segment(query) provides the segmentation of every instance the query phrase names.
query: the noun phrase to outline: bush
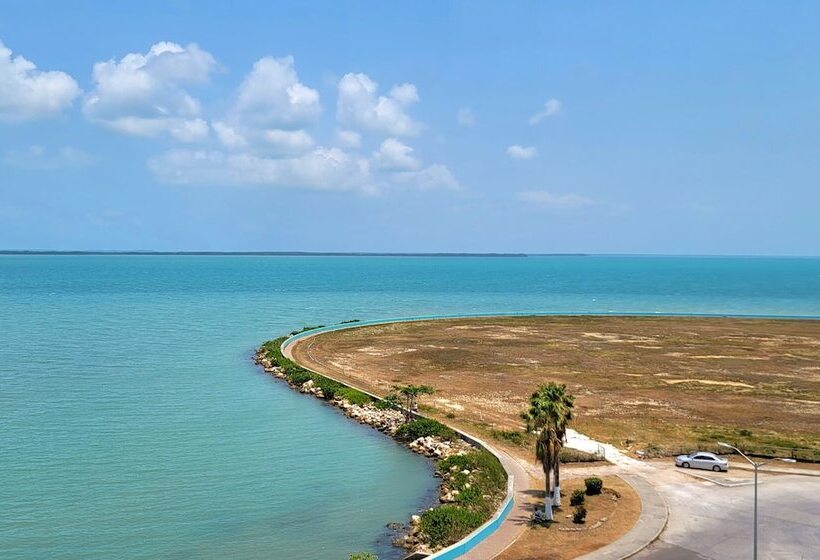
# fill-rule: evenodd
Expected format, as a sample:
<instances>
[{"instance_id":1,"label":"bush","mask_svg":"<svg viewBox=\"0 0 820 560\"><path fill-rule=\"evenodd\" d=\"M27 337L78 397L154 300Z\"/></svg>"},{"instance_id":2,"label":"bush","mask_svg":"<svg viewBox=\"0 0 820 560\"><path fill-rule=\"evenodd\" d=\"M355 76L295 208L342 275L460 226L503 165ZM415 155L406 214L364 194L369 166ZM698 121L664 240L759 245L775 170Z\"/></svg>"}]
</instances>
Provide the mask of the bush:
<instances>
[{"instance_id":1,"label":"bush","mask_svg":"<svg viewBox=\"0 0 820 560\"><path fill-rule=\"evenodd\" d=\"M560 452L560 459L562 463L592 462L603 460L599 455L579 450L568 448L562 448Z\"/></svg>"},{"instance_id":2,"label":"bush","mask_svg":"<svg viewBox=\"0 0 820 560\"><path fill-rule=\"evenodd\" d=\"M365 393L349 387L342 387L336 391L335 396L340 399L343 399L354 405L363 406L373 401L371 397Z\"/></svg>"},{"instance_id":3,"label":"bush","mask_svg":"<svg viewBox=\"0 0 820 560\"><path fill-rule=\"evenodd\" d=\"M585 501L585 494L584 490L580 489L575 489L571 495L570 500L570 506L576 506L583 505Z\"/></svg>"},{"instance_id":4,"label":"bush","mask_svg":"<svg viewBox=\"0 0 820 560\"><path fill-rule=\"evenodd\" d=\"M390 409L397 410L401 410L401 401L399 397L394 393L390 393L380 400L375 403L376 408L380 410L385 410Z\"/></svg>"},{"instance_id":5,"label":"bush","mask_svg":"<svg viewBox=\"0 0 820 560\"><path fill-rule=\"evenodd\" d=\"M454 543L484 523L482 515L460 506L452 505L443 505L434 509L426 511L421 515L420 530L431 547L446 546Z\"/></svg>"},{"instance_id":6,"label":"bush","mask_svg":"<svg viewBox=\"0 0 820 560\"><path fill-rule=\"evenodd\" d=\"M601 493L603 486L603 482L601 478L595 477L585 478L586 495L597 495Z\"/></svg>"},{"instance_id":7,"label":"bush","mask_svg":"<svg viewBox=\"0 0 820 560\"><path fill-rule=\"evenodd\" d=\"M418 419L406 423L400 426L395 435L396 439L403 441L412 441L420 437L437 436L447 440L452 440L456 439L456 435L453 431L436 420L428 419Z\"/></svg>"},{"instance_id":8,"label":"bush","mask_svg":"<svg viewBox=\"0 0 820 560\"><path fill-rule=\"evenodd\" d=\"M580 524L585 523L585 519L587 514L587 510L583 505L579 505L574 509L572 519L573 523Z\"/></svg>"},{"instance_id":9,"label":"bush","mask_svg":"<svg viewBox=\"0 0 820 560\"><path fill-rule=\"evenodd\" d=\"M285 374L289 382L295 385L301 385L306 382L312 379L311 373L303 370L295 370L293 371L286 371Z\"/></svg>"},{"instance_id":10,"label":"bush","mask_svg":"<svg viewBox=\"0 0 820 560\"><path fill-rule=\"evenodd\" d=\"M456 498L456 503L487 517L491 516L497 504L495 498L506 490L507 475L498 459L486 450L478 450L462 455L455 455L439 461L438 470L442 473L449 473L453 468L454 472L449 477L448 485L453 490L460 491ZM462 474L462 470L470 470L470 475Z\"/></svg>"},{"instance_id":11,"label":"bush","mask_svg":"<svg viewBox=\"0 0 820 560\"><path fill-rule=\"evenodd\" d=\"M506 441L515 445L521 446L524 442L524 435L522 432L513 430L494 430L490 433L494 438L499 440Z\"/></svg>"},{"instance_id":12,"label":"bush","mask_svg":"<svg viewBox=\"0 0 820 560\"><path fill-rule=\"evenodd\" d=\"M375 554L364 552L357 552L353 553L349 556L349 560L378 560L378 558Z\"/></svg>"}]
</instances>

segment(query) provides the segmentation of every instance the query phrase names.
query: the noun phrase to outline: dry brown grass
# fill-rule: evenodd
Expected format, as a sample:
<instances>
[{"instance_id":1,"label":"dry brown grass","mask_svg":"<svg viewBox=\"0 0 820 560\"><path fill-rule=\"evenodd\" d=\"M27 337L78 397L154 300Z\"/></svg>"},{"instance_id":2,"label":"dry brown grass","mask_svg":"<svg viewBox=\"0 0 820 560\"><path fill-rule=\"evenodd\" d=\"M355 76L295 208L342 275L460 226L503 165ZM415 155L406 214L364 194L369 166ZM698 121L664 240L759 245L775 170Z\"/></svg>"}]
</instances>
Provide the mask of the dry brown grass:
<instances>
[{"instance_id":1,"label":"dry brown grass","mask_svg":"<svg viewBox=\"0 0 820 560\"><path fill-rule=\"evenodd\" d=\"M434 386L437 394L424 400L428 412L450 423L488 435L493 430L515 430L521 427L518 415L525 407L528 396L538 385L547 381L565 382L577 398L575 428L593 437L627 448L642 449L658 445L686 447L725 438L745 446L820 447L820 321L716 318L580 317L508 317L459 319L388 324L327 333L301 340L292 349L294 357L303 365L383 395L395 384L420 383ZM506 445L522 457L531 451Z\"/></svg>"},{"instance_id":2,"label":"dry brown grass","mask_svg":"<svg viewBox=\"0 0 820 560\"><path fill-rule=\"evenodd\" d=\"M612 542L630 530L639 517L641 509L640 500L632 488L617 476L603 477L605 492L597 496L587 496L584 504L587 510L587 516L585 525L575 525L569 517L574 509L569 504L569 497L574 489L584 489L583 478L576 478L565 481L562 485L562 494L567 494L563 508L555 511L555 522L549 527L535 525L527 529L512 546L496 558L500 560L561 560L573 558L585 554ZM530 500L533 507L543 503L543 492L534 493ZM578 532L561 530L579 527L584 529ZM600 526L595 527L596 522L604 520ZM613 493L617 496L617 500L613 500Z\"/></svg>"}]
</instances>

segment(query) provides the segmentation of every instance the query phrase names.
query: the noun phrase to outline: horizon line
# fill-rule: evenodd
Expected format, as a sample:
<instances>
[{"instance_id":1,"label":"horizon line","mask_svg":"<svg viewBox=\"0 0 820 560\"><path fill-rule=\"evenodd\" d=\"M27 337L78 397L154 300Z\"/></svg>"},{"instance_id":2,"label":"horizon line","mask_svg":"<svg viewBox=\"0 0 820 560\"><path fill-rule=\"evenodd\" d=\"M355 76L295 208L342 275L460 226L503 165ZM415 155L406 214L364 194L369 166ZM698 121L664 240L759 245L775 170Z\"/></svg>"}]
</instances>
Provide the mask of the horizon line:
<instances>
[{"instance_id":1,"label":"horizon line","mask_svg":"<svg viewBox=\"0 0 820 560\"><path fill-rule=\"evenodd\" d=\"M183 250L179 251L145 250L61 250L39 249L0 249L0 256L84 256L255 256L337 256L408 257L491 257L514 258L539 257L689 257L726 258L820 258L820 255L809 255L787 254L780 255L762 254L732 254L666 253L602 253L568 252L531 253L523 252L445 252L339 251L213 251Z\"/></svg>"}]
</instances>

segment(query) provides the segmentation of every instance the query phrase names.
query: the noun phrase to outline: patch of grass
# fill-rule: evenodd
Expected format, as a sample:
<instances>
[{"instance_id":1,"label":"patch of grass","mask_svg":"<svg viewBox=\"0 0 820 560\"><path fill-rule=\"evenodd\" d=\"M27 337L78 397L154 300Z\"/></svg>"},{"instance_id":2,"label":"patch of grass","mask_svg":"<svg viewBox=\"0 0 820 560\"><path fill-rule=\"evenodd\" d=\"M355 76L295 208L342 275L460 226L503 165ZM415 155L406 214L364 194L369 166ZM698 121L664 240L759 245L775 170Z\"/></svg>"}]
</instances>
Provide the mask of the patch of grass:
<instances>
[{"instance_id":1,"label":"patch of grass","mask_svg":"<svg viewBox=\"0 0 820 560\"><path fill-rule=\"evenodd\" d=\"M462 455L455 455L440 461L437 467L440 473L449 473L454 470L449 477L448 484L452 490L458 490L459 494L456 499L456 503L474 511L481 513L485 519L490 517L495 509L497 500L506 491L507 476L501 464L496 457L487 451L482 449ZM470 474L464 474L463 471L470 471Z\"/></svg>"},{"instance_id":2,"label":"patch of grass","mask_svg":"<svg viewBox=\"0 0 820 560\"><path fill-rule=\"evenodd\" d=\"M414 420L401 425L396 432L395 437L401 441L412 441L420 437L437 436L446 440L452 440L457 439L455 432L448 427L435 420L423 418Z\"/></svg>"},{"instance_id":3,"label":"patch of grass","mask_svg":"<svg viewBox=\"0 0 820 560\"><path fill-rule=\"evenodd\" d=\"M481 525L484 520L481 514L455 505L442 505L442 506L426 511L421 515L420 530L426 540L432 547L447 546L454 543Z\"/></svg>"},{"instance_id":4,"label":"patch of grass","mask_svg":"<svg viewBox=\"0 0 820 560\"><path fill-rule=\"evenodd\" d=\"M524 436L528 435L521 431L511 430L491 430L490 435L495 439L507 442L519 446L525 446L525 439L530 439Z\"/></svg>"},{"instance_id":5,"label":"patch of grass","mask_svg":"<svg viewBox=\"0 0 820 560\"><path fill-rule=\"evenodd\" d=\"M344 386L337 390L335 394L336 398L346 400L354 405L363 406L374 401L371 397L365 393L349 387Z\"/></svg>"}]
</instances>

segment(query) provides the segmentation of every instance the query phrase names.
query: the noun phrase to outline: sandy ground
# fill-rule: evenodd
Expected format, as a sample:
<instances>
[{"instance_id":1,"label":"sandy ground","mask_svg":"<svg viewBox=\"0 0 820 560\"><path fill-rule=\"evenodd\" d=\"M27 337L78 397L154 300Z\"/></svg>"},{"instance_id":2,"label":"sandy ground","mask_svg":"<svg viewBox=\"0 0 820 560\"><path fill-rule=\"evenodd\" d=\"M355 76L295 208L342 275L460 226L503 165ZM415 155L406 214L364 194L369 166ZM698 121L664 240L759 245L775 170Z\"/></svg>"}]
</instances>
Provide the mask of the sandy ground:
<instances>
[{"instance_id":1,"label":"sandy ground","mask_svg":"<svg viewBox=\"0 0 820 560\"><path fill-rule=\"evenodd\" d=\"M519 413L525 408L528 396L539 384L550 380L566 383L577 399L575 429L626 450L692 448L723 439L747 448L802 447L820 449L820 321L710 318L612 317L499 317L399 323L332 332L305 339L293 346L293 354L302 364L383 394L394 384L427 384L436 388L436 394L423 400L426 412L485 435L500 429L521 429ZM510 448L513 453L528 455L530 450Z\"/></svg>"},{"instance_id":2,"label":"sandy ground","mask_svg":"<svg viewBox=\"0 0 820 560\"><path fill-rule=\"evenodd\" d=\"M634 524L640 514L640 500L630 486L616 476L603 476L606 492L598 496L590 496L586 498L587 520L584 525L575 525L570 517L574 508L569 505L569 495L577 488L584 489L583 477L585 472L568 470L564 477L562 493L566 493L562 508L555 511L555 523L549 528L538 526L528 527L517 541L497 558L501 560L561 560L573 558L601 547L627 532ZM543 503L543 491L534 491L529 498L530 509L534 506ZM533 481L533 487L542 485L542 481ZM566 530L580 528L580 531Z\"/></svg>"}]
</instances>

